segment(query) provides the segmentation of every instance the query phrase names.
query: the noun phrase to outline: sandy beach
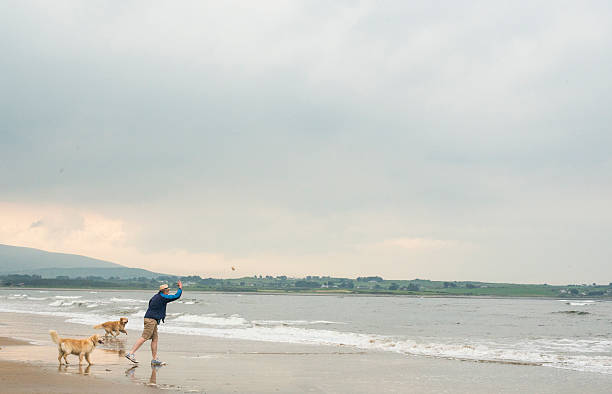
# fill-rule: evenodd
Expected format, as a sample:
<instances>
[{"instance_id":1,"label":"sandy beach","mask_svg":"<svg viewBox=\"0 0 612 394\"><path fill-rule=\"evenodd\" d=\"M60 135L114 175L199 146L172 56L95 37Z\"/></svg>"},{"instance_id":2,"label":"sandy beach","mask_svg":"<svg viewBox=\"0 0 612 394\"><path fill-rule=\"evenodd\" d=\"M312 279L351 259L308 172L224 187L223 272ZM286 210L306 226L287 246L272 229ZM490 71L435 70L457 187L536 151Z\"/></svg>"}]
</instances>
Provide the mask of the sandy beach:
<instances>
[{"instance_id":1,"label":"sandy beach","mask_svg":"<svg viewBox=\"0 0 612 394\"><path fill-rule=\"evenodd\" d=\"M573 393L577 392L606 393L612 385L612 377L608 375L522 365L462 361L358 350L345 346L315 346L201 337L195 339L180 335L162 334L160 352L169 365L153 369L148 363L148 350L146 346L137 354L142 363L135 368L123 357L124 349L138 336L136 328L126 337L108 342L92 353L93 367L78 366L76 357L69 358L71 365L58 368L56 350L47 335L47 328L57 328L61 335L78 337L84 331L83 326L64 322L62 318L44 317L1 312L0 334L3 338L0 347L1 383L8 392L73 392L153 392L158 389L186 392L229 393L369 393L373 392L396 393L410 392L423 393L456 392L463 393L520 393L527 392L550 393Z\"/></svg>"},{"instance_id":2,"label":"sandy beach","mask_svg":"<svg viewBox=\"0 0 612 394\"><path fill-rule=\"evenodd\" d=\"M3 357L0 361L0 384L3 392L12 393L79 393L86 392L93 393L124 392L128 391L136 393L152 393L158 390L154 387L149 387L142 385L136 386L127 382L115 381L107 379L101 379L91 375L86 366L79 368L71 369L69 373L66 368L53 368L46 363L42 364L34 362L16 361L20 358L26 360L28 354L40 352L41 348L24 341L0 336L0 353ZM23 357L13 357L16 352L23 352ZM8 354L7 359L3 358Z\"/></svg>"}]
</instances>

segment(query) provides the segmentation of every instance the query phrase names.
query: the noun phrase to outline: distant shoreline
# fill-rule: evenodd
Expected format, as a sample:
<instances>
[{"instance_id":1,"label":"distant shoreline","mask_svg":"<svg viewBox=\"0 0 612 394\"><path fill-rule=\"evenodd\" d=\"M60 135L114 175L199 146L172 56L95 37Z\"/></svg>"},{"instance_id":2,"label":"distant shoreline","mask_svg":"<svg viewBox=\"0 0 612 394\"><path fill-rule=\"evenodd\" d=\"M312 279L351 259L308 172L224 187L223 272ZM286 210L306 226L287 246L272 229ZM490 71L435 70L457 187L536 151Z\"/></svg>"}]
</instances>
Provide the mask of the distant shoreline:
<instances>
[{"instance_id":1,"label":"distant shoreline","mask_svg":"<svg viewBox=\"0 0 612 394\"><path fill-rule=\"evenodd\" d=\"M561 300L566 299L574 301L589 299L595 299L608 301L612 301L612 297L608 296L593 296L589 297L559 296L519 295L475 295L453 294L406 294L382 293L353 292L297 291L233 291L211 290L194 289L184 288L186 294L190 293L213 294L229 294L252 295L284 295L307 296L339 296L362 297L399 297L422 298L444 298L487 299L540 299ZM128 292L155 291L158 289L152 288L71 288L47 287L12 287L0 286L0 290L45 290L68 291L85 291L90 290L110 292Z\"/></svg>"}]
</instances>

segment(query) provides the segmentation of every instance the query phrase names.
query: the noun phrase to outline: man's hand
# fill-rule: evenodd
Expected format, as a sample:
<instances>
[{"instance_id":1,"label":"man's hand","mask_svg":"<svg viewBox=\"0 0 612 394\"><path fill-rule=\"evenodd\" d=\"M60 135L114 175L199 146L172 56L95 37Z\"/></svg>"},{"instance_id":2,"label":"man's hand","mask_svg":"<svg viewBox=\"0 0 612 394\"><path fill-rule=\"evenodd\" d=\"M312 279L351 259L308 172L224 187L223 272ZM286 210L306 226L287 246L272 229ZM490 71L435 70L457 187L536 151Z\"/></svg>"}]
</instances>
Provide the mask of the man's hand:
<instances>
[{"instance_id":1,"label":"man's hand","mask_svg":"<svg viewBox=\"0 0 612 394\"><path fill-rule=\"evenodd\" d=\"M177 284L179 289L182 289L182 283L179 279Z\"/></svg>"}]
</instances>

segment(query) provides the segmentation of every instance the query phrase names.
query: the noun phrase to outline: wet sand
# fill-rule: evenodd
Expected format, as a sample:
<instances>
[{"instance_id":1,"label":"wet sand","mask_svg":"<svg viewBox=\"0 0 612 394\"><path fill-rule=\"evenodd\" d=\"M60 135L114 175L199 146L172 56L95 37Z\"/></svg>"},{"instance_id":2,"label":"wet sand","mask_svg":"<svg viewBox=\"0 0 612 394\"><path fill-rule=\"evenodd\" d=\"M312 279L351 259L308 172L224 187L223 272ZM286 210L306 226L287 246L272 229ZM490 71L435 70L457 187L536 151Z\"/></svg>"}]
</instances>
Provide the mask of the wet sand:
<instances>
[{"instance_id":1,"label":"wet sand","mask_svg":"<svg viewBox=\"0 0 612 394\"><path fill-rule=\"evenodd\" d=\"M119 382L106 379L100 379L87 375L90 373L86 366L79 367L75 366L74 371L66 372L66 368L53 368L47 365L38 365L33 362L7 361L0 358L0 391L8 393L98 393L119 392L152 393L158 392L157 388L140 385L136 386L127 382ZM25 341L0 336L0 354L5 355L14 353L15 351L24 352L22 358L27 358L27 354L38 352L40 348Z\"/></svg>"},{"instance_id":2,"label":"wet sand","mask_svg":"<svg viewBox=\"0 0 612 394\"><path fill-rule=\"evenodd\" d=\"M82 384L86 384L87 392L107 391L106 387L117 392L151 392L155 387L183 392L227 393L402 393L406 392L423 393L522 393L527 392L550 393L574 393L578 392L607 393L612 385L612 376L529 365L482 363L412 356L387 352L361 351L345 346L301 345L189 336L160 333L160 357L169 364L158 369L149 366L150 354L147 343L136 353L141 364L135 368L122 356L139 335L139 327L128 327L129 335L108 341L91 355L94 364L90 369L73 364L61 368L57 367L57 351L48 336L48 328L57 329L62 337L76 337L90 335L92 330L86 326L64 322L64 318L44 317L21 314L0 313L0 335L27 340L26 342L14 341L0 350L0 359L3 372L6 364L7 384L17 392L83 392ZM69 362L78 363L78 357L71 356ZM22 360L19 364L5 360ZM29 374L22 379L20 373ZM14 365L26 365L23 369Z\"/></svg>"}]
</instances>

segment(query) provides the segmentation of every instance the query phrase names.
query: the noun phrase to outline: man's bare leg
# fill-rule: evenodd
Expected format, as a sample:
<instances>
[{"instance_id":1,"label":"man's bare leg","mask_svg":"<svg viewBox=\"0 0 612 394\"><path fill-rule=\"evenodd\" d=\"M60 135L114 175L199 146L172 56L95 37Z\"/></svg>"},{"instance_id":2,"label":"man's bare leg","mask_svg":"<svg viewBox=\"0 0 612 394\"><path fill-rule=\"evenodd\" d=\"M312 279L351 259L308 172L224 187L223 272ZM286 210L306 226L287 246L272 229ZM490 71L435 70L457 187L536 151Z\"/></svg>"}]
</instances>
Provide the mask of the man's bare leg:
<instances>
[{"instance_id":1,"label":"man's bare leg","mask_svg":"<svg viewBox=\"0 0 612 394\"><path fill-rule=\"evenodd\" d=\"M147 340L140 336L129 353L134 354L142 345L142 344Z\"/></svg>"},{"instance_id":2,"label":"man's bare leg","mask_svg":"<svg viewBox=\"0 0 612 394\"><path fill-rule=\"evenodd\" d=\"M157 359L158 340L158 338L157 337L153 339L152 338L151 345L152 359L155 360Z\"/></svg>"}]
</instances>

